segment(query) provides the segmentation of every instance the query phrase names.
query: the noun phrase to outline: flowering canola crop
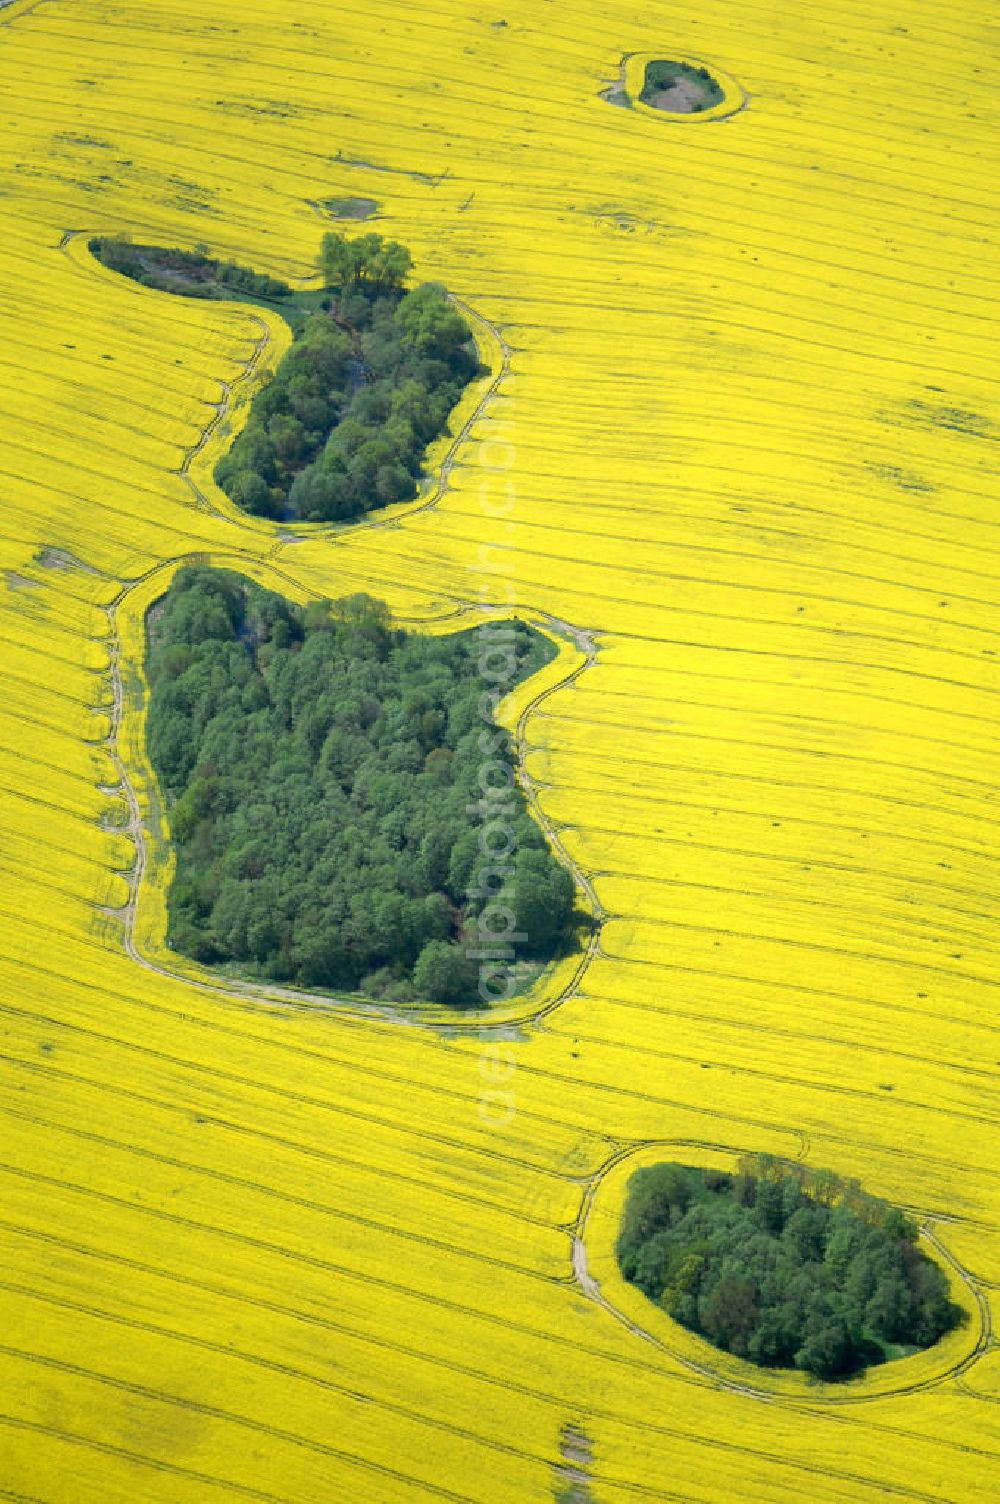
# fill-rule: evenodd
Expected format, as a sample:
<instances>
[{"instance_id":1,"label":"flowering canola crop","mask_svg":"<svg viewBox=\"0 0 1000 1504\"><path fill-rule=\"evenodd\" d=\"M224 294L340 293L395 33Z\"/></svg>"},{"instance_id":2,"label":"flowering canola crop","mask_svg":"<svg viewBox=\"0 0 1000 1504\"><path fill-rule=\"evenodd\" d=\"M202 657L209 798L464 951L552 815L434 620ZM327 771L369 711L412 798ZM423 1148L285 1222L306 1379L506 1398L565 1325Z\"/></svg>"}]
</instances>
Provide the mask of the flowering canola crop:
<instances>
[{"instance_id":1,"label":"flowering canola crop","mask_svg":"<svg viewBox=\"0 0 1000 1504\"><path fill-rule=\"evenodd\" d=\"M565 1484L567 1428L588 1438L587 1485L596 1501L970 1501L988 1497L1000 1446L996 1352L986 1350L999 1279L995 993L996 571L997 55L992 6L839 1L797 14L767 0L650 5L396 0L345 5L248 0L19 0L1 12L0 446L2 1131L0 1135L0 1497L55 1501L544 1501ZM579 872L603 927L587 965L518 1028L450 1030L249 996L167 964L155 945L159 847L128 832L157 813L141 767L141 609L180 562L194 557L282 580L299 599L367 589L427 628L512 604L569 643L557 672L514 708L537 806ZM308 279L333 197L376 200L375 228L410 247L420 278L440 280L480 318L494 373L434 457L443 481L416 505L345 531L285 529L238 515L211 483L211 466L288 337L277 318L154 294L95 265L85 239L122 230L155 244L198 245L279 276ZM962 1339L931 1363L907 1358L857 1390L775 1382L767 1399L619 1301L607 1249L627 1156L661 1144L687 1163L765 1150L849 1175L916 1214L971 1314ZM606 102L626 55L693 58L737 83L747 105L729 118L676 120Z\"/></svg>"}]
</instances>

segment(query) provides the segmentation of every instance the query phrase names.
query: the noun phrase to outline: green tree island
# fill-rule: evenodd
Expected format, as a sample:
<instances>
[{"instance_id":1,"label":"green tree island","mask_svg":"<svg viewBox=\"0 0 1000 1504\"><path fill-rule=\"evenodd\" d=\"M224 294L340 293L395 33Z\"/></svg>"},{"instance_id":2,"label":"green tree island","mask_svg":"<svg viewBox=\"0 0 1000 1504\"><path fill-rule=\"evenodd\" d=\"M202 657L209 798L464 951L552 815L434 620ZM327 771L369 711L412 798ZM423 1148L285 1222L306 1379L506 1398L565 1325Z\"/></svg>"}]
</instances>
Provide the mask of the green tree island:
<instances>
[{"instance_id":1,"label":"green tree island","mask_svg":"<svg viewBox=\"0 0 1000 1504\"><path fill-rule=\"evenodd\" d=\"M762 1366L794 1367L823 1380L843 1379L869 1366L931 1345L963 1318L962 1310L951 1301L944 1272L917 1248L917 1226L898 1210L827 1173L811 1177L801 1169L761 1156L741 1161L737 1176L668 1162L637 1171L632 1180L616 1249L621 1273L676 1320L724 1350Z\"/></svg>"},{"instance_id":2,"label":"green tree island","mask_svg":"<svg viewBox=\"0 0 1000 1504\"><path fill-rule=\"evenodd\" d=\"M395 1002L421 998L456 1004L479 1003L476 956L491 901L509 914L518 940L512 974L527 980L568 942L575 892L571 876L552 854L516 783L505 792L504 821L512 850L506 868L484 881L483 756L514 762L510 738L485 714L479 630L433 636L396 629L384 604L364 595L300 608L237 574L200 566L182 569L149 618L147 669L150 686L147 739L150 760L167 800L177 867L169 895L169 944L203 964L231 966L244 975L323 990L356 991ZM515 671L506 689L552 658L548 639L517 622L502 624Z\"/></svg>"},{"instance_id":3,"label":"green tree island","mask_svg":"<svg viewBox=\"0 0 1000 1504\"><path fill-rule=\"evenodd\" d=\"M325 284L321 291L297 292L283 281L210 255L132 243L127 237L94 237L90 248L106 266L150 288L190 297L235 299L276 308L291 326L295 341L251 403L247 424L215 466L216 483L241 510L278 520L316 522L350 521L376 508L413 499L418 493L426 447L447 430L449 416L467 386L482 370L472 333L440 284L426 283L406 291L412 261L405 246L372 233L350 238L331 231L323 237L318 263Z\"/></svg>"}]
</instances>

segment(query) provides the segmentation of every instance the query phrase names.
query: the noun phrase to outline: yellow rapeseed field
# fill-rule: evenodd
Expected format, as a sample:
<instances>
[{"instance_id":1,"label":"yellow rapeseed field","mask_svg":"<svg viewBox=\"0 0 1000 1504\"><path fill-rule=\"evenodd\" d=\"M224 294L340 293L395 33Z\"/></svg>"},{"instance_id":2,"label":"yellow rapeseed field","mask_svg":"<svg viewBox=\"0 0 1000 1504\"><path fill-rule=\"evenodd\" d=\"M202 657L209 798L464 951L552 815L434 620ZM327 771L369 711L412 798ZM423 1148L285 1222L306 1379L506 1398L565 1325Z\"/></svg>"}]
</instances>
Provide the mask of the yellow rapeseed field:
<instances>
[{"instance_id":1,"label":"yellow rapeseed field","mask_svg":"<svg viewBox=\"0 0 1000 1504\"><path fill-rule=\"evenodd\" d=\"M0 11L0 610L1 1125L0 1141L0 1498L49 1504L203 1504L207 1501L534 1504L577 1486L597 1504L866 1504L877 1499L977 1504L995 1490L1000 1449L1000 1363L989 1332L1000 1280L996 993L997 555L1000 47L989 1L843 0L802 8L767 0L495 0L215 0L18 0ZM496 1026L445 1027L229 990L163 952L164 822L142 753L142 614L182 561L238 567L300 599L368 589L430 631L517 609L561 642L558 662L504 708L523 745L526 784L602 925L594 951ZM211 467L289 338L280 319L152 293L95 265L86 238L113 231L223 254L277 275L307 279L335 197L374 199L373 228L406 242L421 278L442 280L470 311L491 373L467 399L422 501L344 531L288 529L239 516L212 484ZM756 1375L679 1331L617 1280L610 1251L628 1169L658 1154L721 1165L760 1149L830 1168L914 1211L970 1318L942 1347L844 1387ZM601 96L645 55L708 63L744 107L699 121L613 106Z\"/></svg>"}]
</instances>

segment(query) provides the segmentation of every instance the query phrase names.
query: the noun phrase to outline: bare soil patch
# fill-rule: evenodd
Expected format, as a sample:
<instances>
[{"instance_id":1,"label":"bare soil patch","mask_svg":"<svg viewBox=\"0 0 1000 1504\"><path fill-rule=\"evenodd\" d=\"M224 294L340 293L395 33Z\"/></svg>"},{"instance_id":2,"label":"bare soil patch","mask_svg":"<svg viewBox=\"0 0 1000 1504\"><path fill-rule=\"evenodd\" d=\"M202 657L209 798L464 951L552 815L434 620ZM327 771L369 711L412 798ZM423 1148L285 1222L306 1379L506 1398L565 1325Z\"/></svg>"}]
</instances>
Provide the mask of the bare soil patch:
<instances>
[{"instance_id":1,"label":"bare soil patch","mask_svg":"<svg viewBox=\"0 0 1000 1504\"><path fill-rule=\"evenodd\" d=\"M324 202L324 207L333 218L341 220L365 220L374 217L378 210L378 204L374 199L359 197L346 197L342 198L330 198Z\"/></svg>"},{"instance_id":2,"label":"bare soil patch","mask_svg":"<svg viewBox=\"0 0 1000 1504\"><path fill-rule=\"evenodd\" d=\"M650 107L667 113L692 114L703 112L720 103L724 97L724 90L706 67L663 59L650 61L646 66L644 85L639 101Z\"/></svg>"},{"instance_id":3,"label":"bare soil patch","mask_svg":"<svg viewBox=\"0 0 1000 1504\"><path fill-rule=\"evenodd\" d=\"M674 113L690 113L698 111L704 107L702 102L703 90L688 79L681 79L666 88L654 91L643 101L653 108Z\"/></svg>"}]
</instances>

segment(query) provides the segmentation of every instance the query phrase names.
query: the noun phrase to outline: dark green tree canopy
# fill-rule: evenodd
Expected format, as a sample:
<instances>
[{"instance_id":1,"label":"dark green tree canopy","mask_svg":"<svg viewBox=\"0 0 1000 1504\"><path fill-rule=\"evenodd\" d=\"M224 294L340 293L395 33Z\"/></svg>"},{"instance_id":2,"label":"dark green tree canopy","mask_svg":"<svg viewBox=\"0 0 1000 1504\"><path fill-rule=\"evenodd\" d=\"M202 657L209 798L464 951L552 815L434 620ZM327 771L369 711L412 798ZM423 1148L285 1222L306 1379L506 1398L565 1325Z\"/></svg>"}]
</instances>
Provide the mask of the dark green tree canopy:
<instances>
[{"instance_id":1,"label":"dark green tree canopy","mask_svg":"<svg viewBox=\"0 0 1000 1504\"><path fill-rule=\"evenodd\" d=\"M450 414L467 384L481 369L470 331L438 284L426 284L404 293L401 283L410 266L406 249L372 234L350 240L332 233L324 237L321 265L331 295L328 308L311 313L268 385L254 397L247 426L215 468L216 481L238 506L265 516L316 522L349 520L378 507L412 499L417 494L423 457L428 444L446 430Z\"/></svg>"},{"instance_id":2,"label":"dark green tree canopy","mask_svg":"<svg viewBox=\"0 0 1000 1504\"><path fill-rule=\"evenodd\" d=\"M248 975L328 990L355 990L396 1001L419 997L457 1004L477 1002L476 926L497 885L478 881L484 862L481 772L486 754L514 762L510 738L494 726L479 669L476 631L440 636L411 634L394 627L384 604L364 595L300 608L232 572L196 567L183 569L149 618L147 749L169 809L177 866L169 897L169 943L205 964L231 965ZM524 936L517 955L541 964L565 944L575 896L572 879L550 851L516 784L507 798L504 820L514 848L495 894ZM515 660L511 686L551 657L551 644L516 622L505 639Z\"/></svg>"},{"instance_id":3,"label":"dark green tree canopy","mask_svg":"<svg viewBox=\"0 0 1000 1504\"><path fill-rule=\"evenodd\" d=\"M398 289L405 281L413 265L408 251L400 242L386 240L374 232L350 238L336 232L328 232L323 236L319 264L327 288L341 291L358 284L370 284L382 289Z\"/></svg>"},{"instance_id":4,"label":"dark green tree canopy","mask_svg":"<svg viewBox=\"0 0 1000 1504\"><path fill-rule=\"evenodd\" d=\"M616 1249L621 1273L674 1318L721 1348L763 1366L795 1367L824 1380L843 1378L874 1364L932 1344L964 1316L951 1300L943 1271L916 1247L917 1229L902 1213L828 1173L810 1176L803 1170L761 1156L743 1161L737 1176L666 1162L633 1175Z\"/></svg>"},{"instance_id":5,"label":"dark green tree canopy","mask_svg":"<svg viewBox=\"0 0 1000 1504\"><path fill-rule=\"evenodd\" d=\"M215 466L215 481L238 507L256 515L310 522L348 521L380 507L412 500L418 493L427 446L447 430L449 417L466 387L482 370L472 333L439 284L430 283L405 291L412 260L405 246L372 233L349 238L331 231L323 239L319 260L324 291L294 291L286 282L207 254L138 244L123 236L94 238L89 245L106 266L151 288L190 297L233 298L279 307L293 331L294 343L252 401L247 424Z\"/></svg>"},{"instance_id":6,"label":"dark green tree canopy","mask_svg":"<svg viewBox=\"0 0 1000 1504\"><path fill-rule=\"evenodd\" d=\"M443 287L431 282L406 293L402 284L412 267L406 247L377 235L345 236L332 232L324 236L319 263L329 296L326 307L310 315L266 388L255 397L247 426L215 468L216 481L238 506L268 516L312 522L339 522L417 495L425 448L448 427L448 415L481 365L467 324L454 310Z\"/></svg>"}]
</instances>

